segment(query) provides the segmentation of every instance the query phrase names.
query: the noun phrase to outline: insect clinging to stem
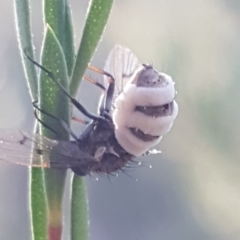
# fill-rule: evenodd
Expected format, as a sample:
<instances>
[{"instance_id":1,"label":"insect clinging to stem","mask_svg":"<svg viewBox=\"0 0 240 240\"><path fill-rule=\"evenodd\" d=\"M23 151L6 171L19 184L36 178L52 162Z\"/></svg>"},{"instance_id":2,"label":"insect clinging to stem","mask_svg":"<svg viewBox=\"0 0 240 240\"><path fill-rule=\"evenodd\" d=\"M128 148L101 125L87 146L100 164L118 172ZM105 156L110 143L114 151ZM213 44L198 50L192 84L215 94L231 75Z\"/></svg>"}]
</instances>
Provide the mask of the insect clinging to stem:
<instances>
[{"instance_id":1,"label":"insect clinging to stem","mask_svg":"<svg viewBox=\"0 0 240 240\"><path fill-rule=\"evenodd\" d=\"M81 104L70 95L57 81L53 73L32 59L26 53L26 57L34 64L46 73L49 77L64 93L78 110L90 120L78 138L66 124L61 120L39 108L35 101L33 104L37 110L60 123L65 130L67 130L74 140L70 141L63 141L53 140L38 134L31 134L17 130L12 130L0 129L0 160L6 161L26 166L50 168L71 168L73 172L80 176L84 176L93 173L103 173L110 174L116 171L121 170L129 163L134 162L135 158L144 154L161 140L163 135L167 133L171 128L174 120L178 113L178 106L175 100L175 91L174 84L171 77L164 73L158 72L152 65L140 64L136 56L127 48L117 45L111 50L107 59L104 70L89 66L90 69L104 75L104 86L88 77L84 77L105 91L101 98L97 115L92 114Z\"/></svg>"}]
</instances>

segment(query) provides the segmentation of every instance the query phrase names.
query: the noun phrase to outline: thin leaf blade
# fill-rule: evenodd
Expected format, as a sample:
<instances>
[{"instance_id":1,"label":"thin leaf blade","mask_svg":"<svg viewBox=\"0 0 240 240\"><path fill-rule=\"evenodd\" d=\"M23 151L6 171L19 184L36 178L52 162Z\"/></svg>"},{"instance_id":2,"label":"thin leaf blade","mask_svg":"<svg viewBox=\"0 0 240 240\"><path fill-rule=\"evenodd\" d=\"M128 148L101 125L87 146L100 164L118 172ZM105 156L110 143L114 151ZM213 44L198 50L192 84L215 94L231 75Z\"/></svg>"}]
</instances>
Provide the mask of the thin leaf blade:
<instances>
[{"instance_id":1,"label":"thin leaf blade","mask_svg":"<svg viewBox=\"0 0 240 240\"><path fill-rule=\"evenodd\" d=\"M62 231L62 200L64 189L66 174L66 170L48 169L44 170L45 186L48 209L48 236L49 240L60 240ZM47 69L53 73L57 81L67 90L68 88L68 72L64 54L61 46L55 34L51 28L47 25L41 58L42 60L42 65ZM45 72L41 71L40 74L40 108L46 112L55 116L64 121L69 126L69 102L67 98L54 82L47 76ZM43 114L41 114L41 120L58 134L57 136L49 129L41 125L40 132L43 135L53 139L65 140L69 140L69 135L57 121Z\"/></svg>"},{"instance_id":2,"label":"thin leaf blade","mask_svg":"<svg viewBox=\"0 0 240 240\"><path fill-rule=\"evenodd\" d=\"M21 57L25 75L31 99L33 101L37 99L38 85L37 86L38 79L36 70L34 65L27 60L24 55L24 50L26 50L29 56L34 60L34 48L32 38L29 0L14 0L14 10L15 14L17 35L18 39ZM42 169L32 169L32 167L29 171L29 190L30 206L31 228L32 239L37 240L43 240L47 239L45 225L46 227L46 206Z\"/></svg>"},{"instance_id":3,"label":"thin leaf blade","mask_svg":"<svg viewBox=\"0 0 240 240\"><path fill-rule=\"evenodd\" d=\"M88 13L80 45L77 55L71 78L70 92L73 97L77 92L78 87L80 82L89 63L101 37L106 25L110 12L112 6L113 0L92 0Z\"/></svg>"},{"instance_id":4,"label":"thin leaf blade","mask_svg":"<svg viewBox=\"0 0 240 240\"><path fill-rule=\"evenodd\" d=\"M71 11L70 6L68 0L45 0L44 3L44 20L45 24L48 24L54 32L63 50L67 64L68 70L68 75L70 76L73 67L74 61L74 48L73 29L71 15Z\"/></svg>"},{"instance_id":5,"label":"thin leaf blade","mask_svg":"<svg viewBox=\"0 0 240 240\"><path fill-rule=\"evenodd\" d=\"M25 76L27 81L27 83L32 101L36 100L38 88L37 83L37 79L38 81L36 70L33 64L32 64L25 58L24 54L24 50L26 50L31 58L34 59L34 53L33 49L34 49L32 38L31 26L30 17L30 12L29 1L27 0L15 0L14 3L15 16L16 22L16 26L17 34L22 61L24 69Z\"/></svg>"}]
</instances>

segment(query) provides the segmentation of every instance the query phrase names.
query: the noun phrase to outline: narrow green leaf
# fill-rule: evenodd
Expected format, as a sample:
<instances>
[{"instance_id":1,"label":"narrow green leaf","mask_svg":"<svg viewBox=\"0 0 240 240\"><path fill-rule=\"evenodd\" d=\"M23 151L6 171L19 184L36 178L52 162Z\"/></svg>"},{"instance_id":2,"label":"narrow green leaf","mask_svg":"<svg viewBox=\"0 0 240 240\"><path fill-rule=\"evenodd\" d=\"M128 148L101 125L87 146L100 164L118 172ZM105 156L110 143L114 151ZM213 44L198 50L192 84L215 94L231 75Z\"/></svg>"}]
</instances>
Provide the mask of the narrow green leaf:
<instances>
[{"instance_id":1,"label":"narrow green leaf","mask_svg":"<svg viewBox=\"0 0 240 240\"><path fill-rule=\"evenodd\" d=\"M52 169L48 169L44 171L46 195L48 207L48 232L49 240L52 239L56 240L61 238L62 226L62 198L64 190L66 170ZM53 73L57 81L68 91L68 75L66 62L62 48L55 34L51 28L47 25L41 58L42 62L41 64L47 69ZM40 108L44 111L51 114L64 121L69 126L69 102L67 98L54 82L47 76L45 72L41 71L40 76ZM55 131L58 135L55 134L47 128L41 126L40 130L41 134L53 139L64 140L69 140L68 134L56 120L42 113L41 115L41 119L44 123Z\"/></svg>"},{"instance_id":2,"label":"narrow green leaf","mask_svg":"<svg viewBox=\"0 0 240 240\"><path fill-rule=\"evenodd\" d=\"M88 215L88 203L87 199L85 183L84 179L79 177L74 174L73 176L72 183L72 192L71 213L71 240L87 240L88 238L88 222L89 224Z\"/></svg>"},{"instance_id":3,"label":"narrow green leaf","mask_svg":"<svg viewBox=\"0 0 240 240\"><path fill-rule=\"evenodd\" d=\"M63 29L65 20L65 16L64 11L65 13L65 0L44 0L44 18L45 24L48 24L54 32L57 38L61 45L63 42Z\"/></svg>"},{"instance_id":4,"label":"narrow green leaf","mask_svg":"<svg viewBox=\"0 0 240 240\"><path fill-rule=\"evenodd\" d=\"M23 65L26 79L32 101L36 100L38 88L37 90L37 75L36 70L33 64L28 61L25 57L23 52L26 50L29 56L33 59L34 59L34 53L33 49L34 49L33 45L31 29L30 18L30 12L29 1L27 0L15 0L14 2L14 6L16 23L16 27L20 51Z\"/></svg>"},{"instance_id":5,"label":"narrow green leaf","mask_svg":"<svg viewBox=\"0 0 240 240\"><path fill-rule=\"evenodd\" d=\"M73 67L74 61L74 49L73 30L72 23L70 6L68 0L45 0L44 3L44 19L45 23L49 25L51 27L55 34L62 47L65 57L67 63L68 71L68 75L70 76Z\"/></svg>"},{"instance_id":6,"label":"narrow green leaf","mask_svg":"<svg viewBox=\"0 0 240 240\"><path fill-rule=\"evenodd\" d=\"M70 6L68 0L66 0L65 19L64 32L63 49L65 54L65 58L67 63L68 69L68 74L70 78L73 69L75 57L74 40L74 36L72 23L71 12Z\"/></svg>"},{"instance_id":7,"label":"narrow green leaf","mask_svg":"<svg viewBox=\"0 0 240 240\"><path fill-rule=\"evenodd\" d=\"M92 0L88 15L86 21L80 46L78 51L77 56L74 67L72 76L71 77L70 92L73 97L76 94L79 84L90 61L104 30L106 24L109 16L113 0Z\"/></svg>"},{"instance_id":8,"label":"narrow green leaf","mask_svg":"<svg viewBox=\"0 0 240 240\"><path fill-rule=\"evenodd\" d=\"M30 195L29 197L31 202L30 206L31 216L31 228L32 240L47 240L47 236L46 225L47 225L46 218L46 206L45 193L43 183L43 174L42 169L31 168L30 171L30 177L29 175L30 183Z\"/></svg>"},{"instance_id":9,"label":"narrow green leaf","mask_svg":"<svg viewBox=\"0 0 240 240\"><path fill-rule=\"evenodd\" d=\"M28 55L33 59L34 59L33 43L32 38L30 16L30 9L28 0L15 0L14 5L16 24L16 28L22 61L26 79L32 101L37 100L37 80L38 80L36 71L35 66L26 59L24 55L24 50L26 50ZM37 240L43 240L47 239L45 225L46 227L46 205L44 189L43 182L43 175L41 169L30 169L30 179L29 186L30 196L29 194L30 201L31 225L32 239Z\"/></svg>"}]
</instances>

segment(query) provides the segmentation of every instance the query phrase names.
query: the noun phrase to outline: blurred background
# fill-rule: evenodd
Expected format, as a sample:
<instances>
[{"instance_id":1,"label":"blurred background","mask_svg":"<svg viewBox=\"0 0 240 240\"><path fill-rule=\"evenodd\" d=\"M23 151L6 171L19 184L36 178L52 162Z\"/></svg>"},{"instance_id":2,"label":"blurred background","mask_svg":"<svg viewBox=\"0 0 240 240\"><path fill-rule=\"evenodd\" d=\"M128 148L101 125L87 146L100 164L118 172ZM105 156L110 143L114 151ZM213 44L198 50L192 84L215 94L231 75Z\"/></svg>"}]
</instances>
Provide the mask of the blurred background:
<instances>
[{"instance_id":1,"label":"blurred background","mask_svg":"<svg viewBox=\"0 0 240 240\"><path fill-rule=\"evenodd\" d=\"M158 147L163 153L159 155L141 158L144 166L133 169L128 176L124 174L114 177L88 177L86 179L88 190L90 214L90 240L176 240L240 240L240 234L240 116L239 112L240 96L240 2L236 0L181 0L158 1L116 0L103 38L94 56L93 64L102 68L109 51L117 43L129 47L139 58L142 62L152 62L156 68L171 75L175 81L178 94L176 99L179 105L179 115L170 133L166 135ZM33 112L20 60L14 20L13 1L0 1L0 22L0 42L0 127L32 131L34 119ZM28 169L0 162L0 239L14 240L12 239L30 239L28 200ZM76 46L80 40L88 2L87 0L72 0ZM38 60L43 36L40 1L32 1L34 41ZM100 91L88 83L83 83L79 91L78 99L92 111L96 112ZM74 124L74 129L80 132L81 126ZM66 232L64 239L68 239ZM66 193L66 199L70 197Z\"/></svg>"}]
</instances>

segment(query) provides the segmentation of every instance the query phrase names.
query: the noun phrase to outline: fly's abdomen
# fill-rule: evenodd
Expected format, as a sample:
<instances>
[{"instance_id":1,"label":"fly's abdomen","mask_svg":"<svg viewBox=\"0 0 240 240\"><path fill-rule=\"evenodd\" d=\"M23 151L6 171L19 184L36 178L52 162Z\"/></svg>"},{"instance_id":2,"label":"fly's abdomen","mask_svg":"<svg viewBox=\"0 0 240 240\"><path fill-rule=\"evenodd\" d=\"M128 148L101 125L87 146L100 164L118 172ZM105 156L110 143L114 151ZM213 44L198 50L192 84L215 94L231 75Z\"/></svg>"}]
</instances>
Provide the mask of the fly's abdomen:
<instances>
[{"instance_id":1,"label":"fly's abdomen","mask_svg":"<svg viewBox=\"0 0 240 240\"><path fill-rule=\"evenodd\" d=\"M116 126L115 135L120 145L128 152L136 156L142 155L144 153L150 148L156 145L161 140L162 136L170 130L177 115L178 111L178 104L174 101L175 93L174 84L170 76L166 75L167 74L157 72L152 66L144 65L138 69L126 85L122 93L116 98L115 105L115 109L113 113L113 121Z\"/></svg>"}]
</instances>

